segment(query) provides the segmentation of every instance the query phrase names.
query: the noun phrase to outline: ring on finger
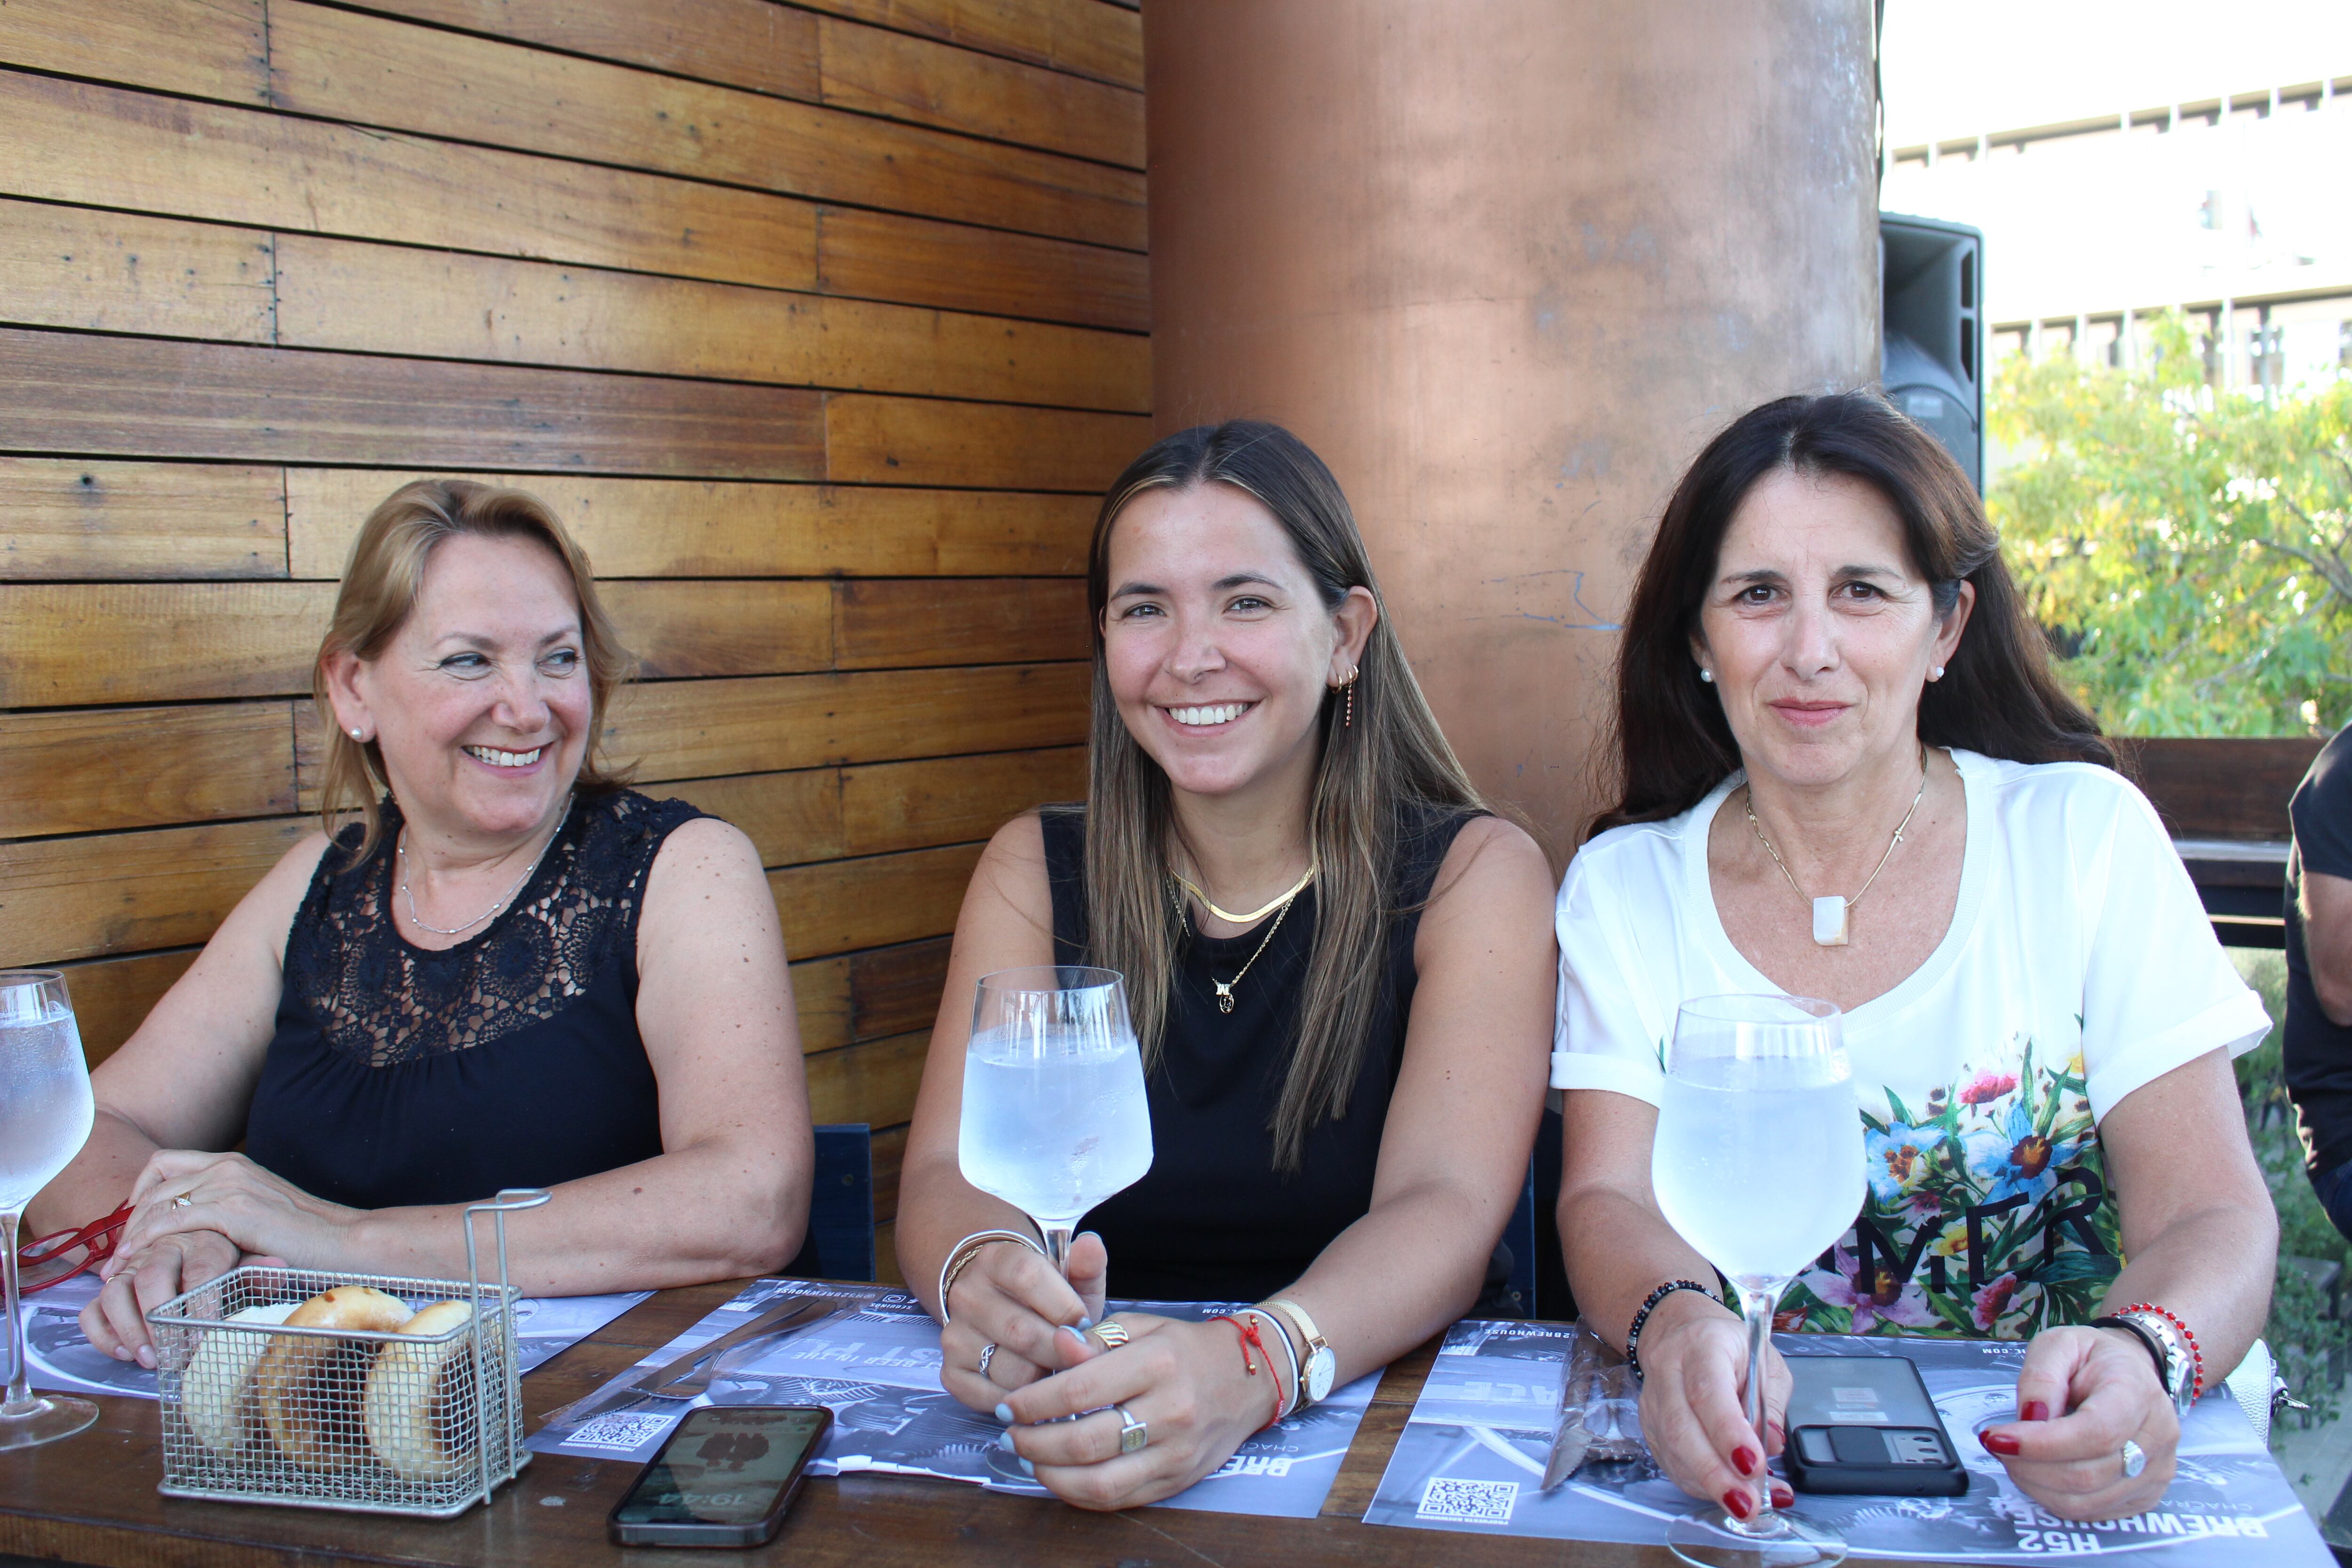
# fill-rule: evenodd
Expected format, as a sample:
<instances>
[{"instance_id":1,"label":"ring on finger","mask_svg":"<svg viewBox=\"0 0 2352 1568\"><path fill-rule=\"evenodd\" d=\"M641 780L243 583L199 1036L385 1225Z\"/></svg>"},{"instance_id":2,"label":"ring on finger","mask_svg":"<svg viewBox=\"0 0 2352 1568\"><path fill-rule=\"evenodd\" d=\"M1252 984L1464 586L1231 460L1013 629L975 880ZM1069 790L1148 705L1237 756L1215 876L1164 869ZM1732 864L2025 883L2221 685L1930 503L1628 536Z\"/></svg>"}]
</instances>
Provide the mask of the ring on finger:
<instances>
[{"instance_id":1,"label":"ring on finger","mask_svg":"<svg viewBox=\"0 0 2352 1568\"><path fill-rule=\"evenodd\" d=\"M1137 1418L1121 1405L1115 1405L1110 1407L1120 1417L1119 1451L1122 1455L1136 1453L1144 1448L1149 1441L1148 1424Z\"/></svg>"},{"instance_id":2,"label":"ring on finger","mask_svg":"<svg viewBox=\"0 0 2352 1568\"><path fill-rule=\"evenodd\" d=\"M1095 1326L1092 1331L1108 1350L1118 1348L1130 1342L1132 1337L1125 1325L1114 1320L1107 1320Z\"/></svg>"},{"instance_id":3,"label":"ring on finger","mask_svg":"<svg viewBox=\"0 0 2352 1568\"><path fill-rule=\"evenodd\" d=\"M999 1349L998 1343L991 1342L983 1347L980 1353L977 1363L977 1372L984 1378L990 1378L990 1367Z\"/></svg>"},{"instance_id":4,"label":"ring on finger","mask_svg":"<svg viewBox=\"0 0 2352 1568\"><path fill-rule=\"evenodd\" d=\"M2144 1450L2134 1441L2127 1439L2121 1446L2121 1458L2122 1474L2126 1479L2135 1479L2141 1475L2147 1468L2147 1458Z\"/></svg>"},{"instance_id":5,"label":"ring on finger","mask_svg":"<svg viewBox=\"0 0 2352 1568\"><path fill-rule=\"evenodd\" d=\"M193 1205L193 1196L189 1194L184 1193L172 1198L168 1206L173 1209L181 1209Z\"/></svg>"}]
</instances>

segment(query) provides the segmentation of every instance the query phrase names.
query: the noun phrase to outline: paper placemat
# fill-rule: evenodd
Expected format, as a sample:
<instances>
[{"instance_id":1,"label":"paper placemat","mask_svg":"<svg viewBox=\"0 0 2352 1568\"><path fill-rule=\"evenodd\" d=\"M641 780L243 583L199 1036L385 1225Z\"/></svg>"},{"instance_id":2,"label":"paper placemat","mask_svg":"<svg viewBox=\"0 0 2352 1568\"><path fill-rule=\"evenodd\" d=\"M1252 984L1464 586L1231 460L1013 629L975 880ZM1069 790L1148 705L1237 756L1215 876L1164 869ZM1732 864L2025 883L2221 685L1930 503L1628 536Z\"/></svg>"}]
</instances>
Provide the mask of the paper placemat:
<instances>
[{"instance_id":1,"label":"paper placemat","mask_svg":"<svg viewBox=\"0 0 2352 1568\"><path fill-rule=\"evenodd\" d=\"M2332 1568L2334 1560L2273 1458L2229 1395L2217 1390L2195 1405L2184 1425L2177 1476L2158 1510L2123 1521L2082 1524L2049 1515L2012 1484L1999 1461L1973 1439L1979 1426L2012 1417L2021 1342L1808 1334L1775 1336L1784 1354L1907 1356L1917 1365L1969 1475L1969 1492L1958 1499L1799 1496L1793 1511L1843 1534L1856 1557L2013 1563L2089 1557L2134 1568ZM1660 1545L1666 1521L1699 1508L1646 1459L1587 1466L1549 1496L1538 1491L1552 1434L1567 1337L1565 1325L1467 1321L1450 1331L1365 1518L1368 1523L1633 1544Z\"/></svg>"},{"instance_id":2,"label":"paper placemat","mask_svg":"<svg viewBox=\"0 0 2352 1568\"><path fill-rule=\"evenodd\" d=\"M835 1319L727 1357L704 1397L599 1415L566 1436L543 1430L528 1440L539 1451L608 1459L648 1460L686 1410L705 1404L825 1405L835 1412L835 1426L811 1474L878 1471L958 1480L1023 1495L1051 1495L1012 1466L997 1441L1003 1428L992 1415L969 1410L941 1389L939 1327L912 1295L881 1287L762 1279L606 1384L607 1388L713 1340L787 1295L853 1297L860 1305L854 1315ZM1218 1471L1159 1506L1281 1517L1312 1518L1320 1511L1378 1383L1375 1374L1359 1380L1281 1426L1255 1436ZM1215 1303L1117 1302L1112 1309L1200 1321L1232 1309Z\"/></svg>"},{"instance_id":3,"label":"paper placemat","mask_svg":"<svg viewBox=\"0 0 2352 1568\"><path fill-rule=\"evenodd\" d=\"M27 1375L33 1386L53 1392L125 1395L151 1399L158 1397L155 1373L132 1362L119 1361L95 1351L79 1325L79 1313L99 1293L100 1284L91 1274L85 1274L23 1299L20 1305L28 1352ZM651 1291L557 1298L524 1298L517 1304L518 1361L520 1371L527 1373L648 1298Z\"/></svg>"}]
</instances>

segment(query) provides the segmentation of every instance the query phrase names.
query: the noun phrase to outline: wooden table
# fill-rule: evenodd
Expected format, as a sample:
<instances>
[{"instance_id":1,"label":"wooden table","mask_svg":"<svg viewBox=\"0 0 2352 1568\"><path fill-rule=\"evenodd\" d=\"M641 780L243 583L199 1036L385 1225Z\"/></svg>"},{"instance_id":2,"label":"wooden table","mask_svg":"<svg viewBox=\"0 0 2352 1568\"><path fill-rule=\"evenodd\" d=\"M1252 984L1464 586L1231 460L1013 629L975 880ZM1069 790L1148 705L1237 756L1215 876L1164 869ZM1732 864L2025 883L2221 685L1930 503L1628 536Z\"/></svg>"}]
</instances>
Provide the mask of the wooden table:
<instances>
[{"instance_id":1,"label":"wooden table","mask_svg":"<svg viewBox=\"0 0 2352 1568\"><path fill-rule=\"evenodd\" d=\"M718 1568L733 1562L832 1567L1180 1568L1267 1563L1300 1568L1327 1564L1611 1568L1673 1564L1664 1550L1369 1526L1360 1523L1433 1358L1433 1342L1401 1362L1384 1376L1320 1519L1305 1521L1158 1508L1105 1515L940 1479L861 1475L810 1480L776 1542L754 1552L620 1550L605 1541L604 1520L637 1467L542 1453L487 1507L442 1521L161 1498L160 1408L153 1401L102 1397L100 1423L77 1437L0 1458L0 1552L111 1568L315 1568L323 1560L476 1568L554 1568L602 1562L635 1568ZM740 1281L661 1292L523 1379L526 1429L671 1340L740 1289Z\"/></svg>"}]
</instances>

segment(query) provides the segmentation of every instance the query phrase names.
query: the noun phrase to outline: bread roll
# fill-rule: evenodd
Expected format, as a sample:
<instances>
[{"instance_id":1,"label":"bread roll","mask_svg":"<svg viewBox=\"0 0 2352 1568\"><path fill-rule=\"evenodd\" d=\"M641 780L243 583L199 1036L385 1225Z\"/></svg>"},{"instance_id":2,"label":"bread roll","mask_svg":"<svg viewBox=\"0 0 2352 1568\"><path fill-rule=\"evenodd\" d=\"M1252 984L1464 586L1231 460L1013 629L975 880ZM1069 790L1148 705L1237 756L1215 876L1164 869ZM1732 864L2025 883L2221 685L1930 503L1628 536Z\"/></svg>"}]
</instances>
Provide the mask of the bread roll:
<instances>
[{"instance_id":1,"label":"bread roll","mask_svg":"<svg viewBox=\"0 0 2352 1568\"><path fill-rule=\"evenodd\" d=\"M319 1472L348 1468L364 1458L366 1447L361 1409L365 1381L378 1347L373 1343L274 1334L254 1379L266 1425L279 1451L296 1465ZM378 1331L395 1331L413 1315L401 1300L366 1286L341 1286L308 1300L284 1321L287 1327Z\"/></svg>"},{"instance_id":2,"label":"bread roll","mask_svg":"<svg viewBox=\"0 0 2352 1568\"><path fill-rule=\"evenodd\" d=\"M195 1437L207 1449L225 1458L231 1455L247 1441L263 1438L264 1430L255 1386L255 1372L274 1336L254 1332L212 1330L202 1334L181 1381L180 1414ZM287 1302L247 1308L232 1314L226 1321L282 1324L300 1304Z\"/></svg>"},{"instance_id":3,"label":"bread roll","mask_svg":"<svg viewBox=\"0 0 2352 1568\"><path fill-rule=\"evenodd\" d=\"M464 1333L441 1343L395 1342L385 1345L368 1375L364 1406L365 1434L378 1459L404 1480L441 1480L456 1474L473 1446L478 1427L478 1413L474 1407L474 1337ZM433 1304L400 1325L399 1332L422 1338L436 1335L468 1321L472 1310L467 1302L453 1300Z\"/></svg>"}]
</instances>

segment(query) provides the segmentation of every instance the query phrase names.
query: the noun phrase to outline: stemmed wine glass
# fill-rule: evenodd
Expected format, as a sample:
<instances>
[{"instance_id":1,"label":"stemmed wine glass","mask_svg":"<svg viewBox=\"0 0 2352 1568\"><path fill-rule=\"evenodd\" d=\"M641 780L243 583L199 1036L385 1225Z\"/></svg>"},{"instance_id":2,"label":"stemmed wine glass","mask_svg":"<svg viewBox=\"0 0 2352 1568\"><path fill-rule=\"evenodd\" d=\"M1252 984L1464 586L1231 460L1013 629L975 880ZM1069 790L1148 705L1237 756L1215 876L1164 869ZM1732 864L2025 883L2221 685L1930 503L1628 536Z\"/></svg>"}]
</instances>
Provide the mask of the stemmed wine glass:
<instances>
[{"instance_id":1,"label":"stemmed wine glass","mask_svg":"<svg viewBox=\"0 0 2352 1568\"><path fill-rule=\"evenodd\" d=\"M997 972L979 980L963 1082L959 1151L961 1173L973 1186L1016 1206L1038 1223L1051 1260L1066 1274L1073 1232L1089 1209L1139 1180L1152 1164L1153 1149L1143 1074L1121 974L1101 968L1052 964Z\"/></svg>"},{"instance_id":2,"label":"stemmed wine glass","mask_svg":"<svg viewBox=\"0 0 2352 1568\"><path fill-rule=\"evenodd\" d=\"M98 1407L85 1399L31 1394L27 1377L27 1352L17 1273L17 1234L23 1208L79 1153L93 1127L94 1107L88 1070L63 976L56 971L0 971L0 1239L11 1372L0 1414L0 1451L33 1447L79 1433L97 1420Z\"/></svg>"},{"instance_id":3,"label":"stemmed wine glass","mask_svg":"<svg viewBox=\"0 0 2352 1568\"><path fill-rule=\"evenodd\" d=\"M1852 1226L1864 1198L1864 1149L1837 1006L1821 1000L1777 995L1721 995L1687 1000L1679 1009L1654 1141L1652 1183L1662 1214L1679 1234L1736 1286L1749 1342L1745 1411L1766 1454L1761 1361L1778 1300L1790 1281ZM1767 1485L1753 1514L1743 1521L1718 1505L1673 1521L1666 1539L1678 1558L1703 1568L1799 1568L1838 1563L1849 1550L1842 1538L1772 1508Z\"/></svg>"}]
</instances>

